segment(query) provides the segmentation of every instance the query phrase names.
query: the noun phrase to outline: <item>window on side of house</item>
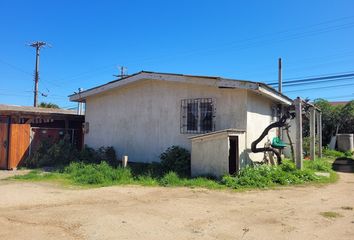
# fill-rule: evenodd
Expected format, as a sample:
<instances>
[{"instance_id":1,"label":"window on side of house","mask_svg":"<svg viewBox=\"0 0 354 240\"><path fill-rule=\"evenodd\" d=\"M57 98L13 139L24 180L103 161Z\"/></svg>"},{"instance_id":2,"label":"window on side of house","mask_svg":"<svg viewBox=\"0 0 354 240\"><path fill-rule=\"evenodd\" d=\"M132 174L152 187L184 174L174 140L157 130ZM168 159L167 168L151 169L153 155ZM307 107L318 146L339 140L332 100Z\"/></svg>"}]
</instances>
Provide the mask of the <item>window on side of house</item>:
<instances>
[{"instance_id":1,"label":"window on side of house","mask_svg":"<svg viewBox=\"0 0 354 240\"><path fill-rule=\"evenodd\" d=\"M278 107L275 105L274 104L271 108L271 123L274 122L278 121Z\"/></svg>"},{"instance_id":2,"label":"window on side of house","mask_svg":"<svg viewBox=\"0 0 354 240\"><path fill-rule=\"evenodd\" d=\"M214 130L214 109L213 100L210 98L199 98L195 99L185 99L181 100L181 133L193 134L200 133L205 133L210 132Z\"/></svg>"}]
</instances>

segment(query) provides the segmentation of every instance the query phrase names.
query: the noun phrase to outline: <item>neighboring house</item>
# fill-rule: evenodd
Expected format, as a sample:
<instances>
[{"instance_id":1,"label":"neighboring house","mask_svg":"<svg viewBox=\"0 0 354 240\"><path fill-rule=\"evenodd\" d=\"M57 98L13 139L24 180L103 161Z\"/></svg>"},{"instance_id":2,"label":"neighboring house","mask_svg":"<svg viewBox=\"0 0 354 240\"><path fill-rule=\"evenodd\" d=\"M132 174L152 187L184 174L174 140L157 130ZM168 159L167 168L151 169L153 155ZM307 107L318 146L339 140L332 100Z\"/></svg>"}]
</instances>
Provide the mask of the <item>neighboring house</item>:
<instances>
[{"instance_id":1,"label":"neighboring house","mask_svg":"<svg viewBox=\"0 0 354 240\"><path fill-rule=\"evenodd\" d=\"M79 150L83 146L82 132L82 125L84 121L84 116L80 115L77 115L75 111L66 110L62 109L21 106L8 105L0 104L0 169L16 169L31 154L35 152L43 141L46 141L50 143L55 143L64 137L65 133L69 134L71 142L76 145Z\"/></svg>"},{"instance_id":2,"label":"neighboring house","mask_svg":"<svg viewBox=\"0 0 354 240\"><path fill-rule=\"evenodd\" d=\"M330 105L335 106L342 105L343 106L347 104L348 103L350 102L348 101L332 101L334 102L329 102Z\"/></svg>"},{"instance_id":3,"label":"neighboring house","mask_svg":"<svg viewBox=\"0 0 354 240\"><path fill-rule=\"evenodd\" d=\"M70 96L71 101L86 102L85 131L84 141L88 146L96 148L103 146L112 146L116 149L118 156L129 155L129 161L138 162L148 162L159 161L159 155L169 147L173 145L177 145L191 150L191 137L212 132L217 132L227 129L231 131L242 132L243 148L238 150L246 154L249 160L259 161L263 159L263 153L254 154L250 152L251 143L255 140L270 123L276 120L277 114L276 110L278 105L288 106L292 104L292 100L265 84L256 82L244 81L214 77L148 72L143 71L129 76ZM276 134L274 129L270 134L270 139Z\"/></svg>"}]
</instances>

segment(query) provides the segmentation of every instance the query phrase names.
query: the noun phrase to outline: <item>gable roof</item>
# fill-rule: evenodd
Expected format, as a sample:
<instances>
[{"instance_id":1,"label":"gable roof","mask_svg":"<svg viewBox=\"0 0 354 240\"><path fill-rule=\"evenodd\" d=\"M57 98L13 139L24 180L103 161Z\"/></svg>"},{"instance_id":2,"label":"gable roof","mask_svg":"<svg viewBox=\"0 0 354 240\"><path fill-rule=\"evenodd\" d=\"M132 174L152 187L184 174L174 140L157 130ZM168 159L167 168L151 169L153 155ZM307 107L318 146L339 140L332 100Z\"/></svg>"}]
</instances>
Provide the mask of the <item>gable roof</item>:
<instances>
[{"instance_id":1,"label":"gable roof","mask_svg":"<svg viewBox=\"0 0 354 240\"><path fill-rule=\"evenodd\" d=\"M115 80L107 83L84 91L82 92L73 94L69 96L70 101L82 102L86 100L86 98L109 90L127 85L131 83L136 82L142 80L157 80L196 84L212 86L220 88L224 88L247 89L262 95L280 103L287 105L292 105L292 99L280 93L273 88L264 83L232 79L228 79L219 77L209 76L204 76L190 75L170 73L165 73L142 71L117 80Z\"/></svg>"}]
</instances>

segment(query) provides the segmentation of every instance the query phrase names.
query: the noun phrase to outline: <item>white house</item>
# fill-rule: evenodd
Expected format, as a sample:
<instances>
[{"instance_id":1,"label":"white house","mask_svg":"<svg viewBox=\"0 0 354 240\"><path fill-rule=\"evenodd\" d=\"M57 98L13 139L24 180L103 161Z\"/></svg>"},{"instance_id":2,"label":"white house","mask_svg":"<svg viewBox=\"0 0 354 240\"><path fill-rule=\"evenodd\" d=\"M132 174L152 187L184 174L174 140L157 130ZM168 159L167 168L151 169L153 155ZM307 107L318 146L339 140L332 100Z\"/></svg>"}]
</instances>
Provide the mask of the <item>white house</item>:
<instances>
[{"instance_id":1,"label":"white house","mask_svg":"<svg viewBox=\"0 0 354 240\"><path fill-rule=\"evenodd\" d=\"M292 104L292 100L263 83L206 76L196 76L179 74L161 73L143 71L70 96L71 101L82 102L86 103L85 124L85 144L94 148L102 146L113 146L117 152L118 156L129 155L129 161L138 162L148 162L159 161L159 155L169 147L173 145L177 145L191 150L194 137L210 136L214 133L227 132L223 136L239 135L238 146L238 152L242 160L238 159L238 167L248 160L258 161L263 159L263 153L252 154L250 150L251 144L271 122L276 120L276 110L279 105L287 106ZM274 129L269 135L270 140L276 134Z\"/></svg>"}]
</instances>

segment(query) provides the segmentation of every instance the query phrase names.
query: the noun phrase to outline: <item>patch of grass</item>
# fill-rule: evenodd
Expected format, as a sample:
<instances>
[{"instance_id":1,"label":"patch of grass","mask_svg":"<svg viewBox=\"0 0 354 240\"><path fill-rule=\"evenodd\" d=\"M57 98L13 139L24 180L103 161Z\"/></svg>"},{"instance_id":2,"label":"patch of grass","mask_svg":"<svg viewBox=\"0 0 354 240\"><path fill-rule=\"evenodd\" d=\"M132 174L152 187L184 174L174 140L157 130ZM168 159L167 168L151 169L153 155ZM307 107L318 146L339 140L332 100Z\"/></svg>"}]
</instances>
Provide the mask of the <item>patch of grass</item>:
<instances>
[{"instance_id":1,"label":"patch of grass","mask_svg":"<svg viewBox=\"0 0 354 240\"><path fill-rule=\"evenodd\" d=\"M326 164L321 162L306 165L304 170L297 170L293 162L284 159L282 166L270 166L266 165L258 166L249 166L241 170L239 174L235 176L226 175L221 179L217 179L209 177L201 177L193 178L181 177L176 173L172 171L165 173L161 169L159 164L132 164L127 168L117 167L113 167L104 162L97 164L73 163L61 170L50 173L44 173L38 170L35 170L26 175L13 177L13 179L39 181L56 180L80 186L90 186L97 187L101 186L120 185L134 184L146 186L159 186L172 187L170 186L198 187L212 189L223 189L227 188L240 190L244 189L261 188L266 188L283 185L289 185L311 183L326 183L335 181L337 176L332 170L329 178L315 175L315 171L320 169L324 171L328 169Z\"/></svg>"},{"instance_id":2,"label":"patch of grass","mask_svg":"<svg viewBox=\"0 0 354 240\"><path fill-rule=\"evenodd\" d=\"M293 162L286 160L284 160L282 165L278 166L270 166L266 165L255 167L249 166L241 170L237 176L230 176L228 175L223 177L222 181L227 187L236 189L243 188L264 188L271 187L279 185L288 185L301 184L311 182L316 182L327 181L328 178L324 177L316 176L314 170L307 168L303 170L297 170Z\"/></svg>"},{"instance_id":3,"label":"patch of grass","mask_svg":"<svg viewBox=\"0 0 354 240\"><path fill-rule=\"evenodd\" d=\"M332 170L332 166L330 162L324 159L316 159L314 160L304 160L304 167L307 169L309 169L320 172L330 172Z\"/></svg>"},{"instance_id":4,"label":"patch of grass","mask_svg":"<svg viewBox=\"0 0 354 240\"><path fill-rule=\"evenodd\" d=\"M342 206L341 209L346 210L353 210L353 207L347 206Z\"/></svg>"},{"instance_id":5,"label":"patch of grass","mask_svg":"<svg viewBox=\"0 0 354 240\"><path fill-rule=\"evenodd\" d=\"M327 212L322 212L319 214L323 216L323 217L332 219L335 218L342 217L342 215L336 212L333 212L329 211Z\"/></svg>"},{"instance_id":6,"label":"patch of grass","mask_svg":"<svg viewBox=\"0 0 354 240\"><path fill-rule=\"evenodd\" d=\"M68 177L66 174L58 172L59 171L53 172L46 172L39 170L33 170L28 173L29 174L22 175L18 175L8 178L11 179L29 181L37 181L56 182L65 185L72 185L73 183Z\"/></svg>"},{"instance_id":7,"label":"patch of grass","mask_svg":"<svg viewBox=\"0 0 354 240\"><path fill-rule=\"evenodd\" d=\"M117 184L128 184L132 183L133 178L130 169L118 167L119 168L114 168L110 166L105 162L101 162L103 163L97 164L72 163L67 167L66 167L64 171L73 182L79 184L100 185L107 186Z\"/></svg>"},{"instance_id":8,"label":"patch of grass","mask_svg":"<svg viewBox=\"0 0 354 240\"><path fill-rule=\"evenodd\" d=\"M353 155L353 153L349 151L345 152L343 152L335 150L330 149L326 147L324 149L323 147L323 152L322 152L324 156L335 158L342 157L352 157Z\"/></svg>"}]
</instances>

